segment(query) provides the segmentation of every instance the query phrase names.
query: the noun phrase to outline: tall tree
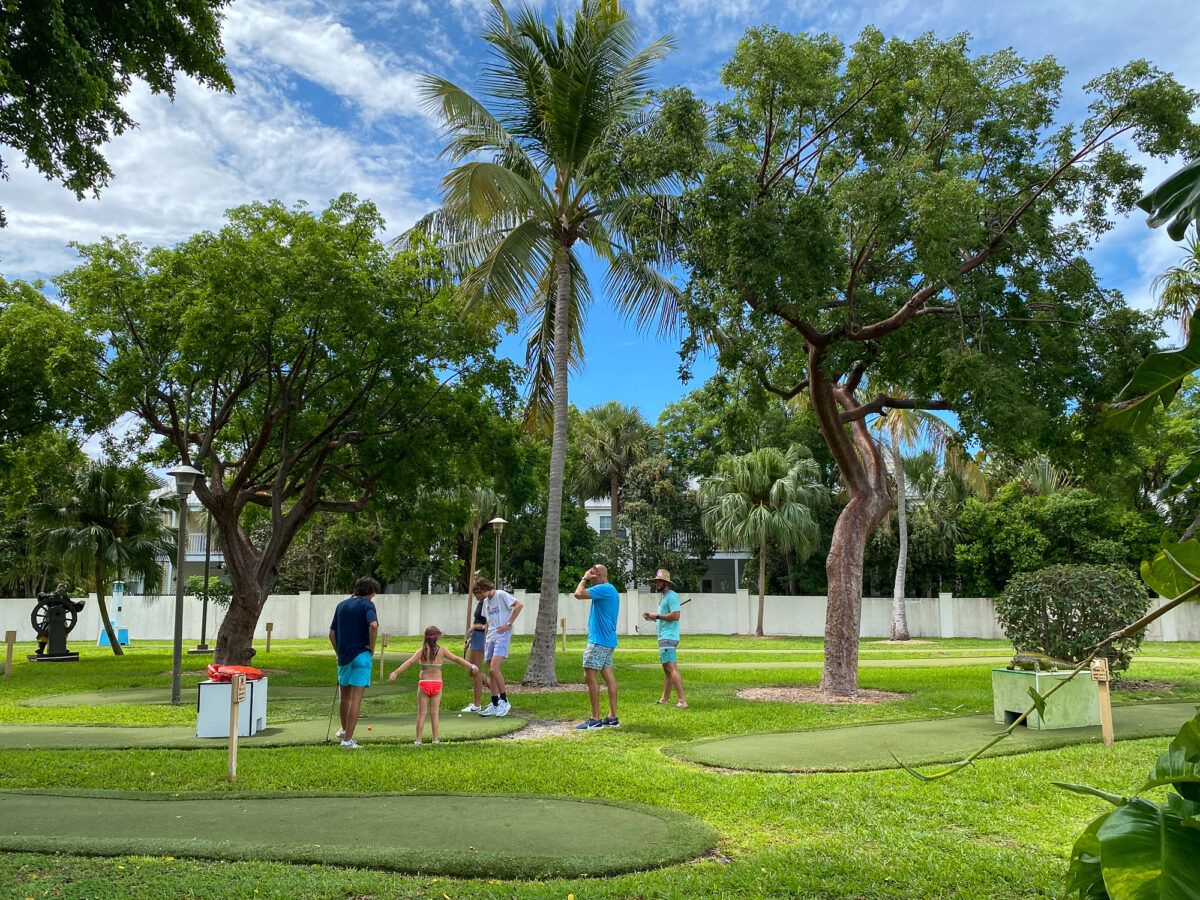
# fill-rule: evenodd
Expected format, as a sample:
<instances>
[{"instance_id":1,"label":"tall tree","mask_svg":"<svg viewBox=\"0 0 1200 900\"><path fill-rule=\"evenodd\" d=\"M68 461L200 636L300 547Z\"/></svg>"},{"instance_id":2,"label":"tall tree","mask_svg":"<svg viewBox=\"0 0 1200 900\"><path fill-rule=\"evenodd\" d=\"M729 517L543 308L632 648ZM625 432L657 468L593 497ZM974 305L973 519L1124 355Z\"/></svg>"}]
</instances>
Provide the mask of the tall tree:
<instances>
[{"instance_id":1,"label":"tall tree","mask_svg":"<svg viewBox=\"0 0 1200 900\"><path fill-rule=\"evenodd\" d=\"M905 606L905 579L908 563L908 525L907 518L908 490L905 477L904 448L912 449L919 443L929 442L937 452L943 451L954 432L949 424L932 413L924 410L889 409L874 420L871 427L885 433L886 449L891 454L892 470L896 492L895 505L897 517L898 551L896 570L893 586L893 601L891 617L890 638L894 641L905 641L910 639ZM903 391L893 391L897 396Z\"/></svg>"},{"instance_id":2,"label":"tall tree","mask_svg":"<svg viewBox=\"0 0 1200 900\"><path fill-rule=\"evenodd\" d=\"M652 430L636 407L623 405L618 401L611 401L584 412L573 440L579 445L580 465L576 474L575 495L581 500L608 495L611 503L611 532L618 537L624 483L629 470L646 456Z\"/></svg>"},{"instance_id":3,"label":"tall tree","mask_svg":"<svg viewBox=\"0 0 1200 900\"><path fill-rule=\"evenodd\" d=\"M99 150L112 137L136 125L121 103L138 77L154 92L173 97L178 73L186 73L210 88L233 91L233 83L224 64L220 32L222 10L230 0L124 0L120 3L39 0L35 2L11 2L0 5L0 143L19 150L28 162L50 179L59 180L80 197L105 185L113 173ZM0 159L0 177L4 177L5 163Z\"/></svg>"},{"instance_id":4,"label":"tall tree","mask_svg":"<svg viewBox=\"0 0 1200 900\"><path fill-rule=\"evenodd\" d=\"M205 473L195 492L218 526L234 594L218 634L215 656L219 662L244 663L251 658L253 629L278 576L282 559L306 522L316 514L361 512L381 486L401 509L450 468L459 473L472 457L452 449L478 441L495 391L503 397L511 366L493 358L495 320L461 314L436 251L420 241L390 251L377 238L383 223L373 206L346 194L320 213L269 203L236 208L223 229L149 252L120 239L80 247L85 262L58 279L64 295L92 332L107 341L103 380L120 409L134 413L150 435L162 437L161 457L180 459Z\"/></svg>"},{"instance_id":5,"label":"tall tree","mask_svg":"<svg viewBox=\"0 0 1200 900\"><path fill-rule=\"evenodd\" d=\"M813 511L828 500L828 492L820 482L820 469L806 450L794 445L785 452L775 448L762 448L741 456L726 455L718 464L717 472L700 485L704 527L714 539L731 548L754 547L758 548L758 590L759 598L756 635L764 635L765 590L768 548L772 544L785 551L793 550L802 561L815 549L819 540L819 531Z\"/></svg>"},{"instance_id":6,"label":"tall tree","mask_svg":"<svg viewBox=\"0 0 1200 900\"><path fill-rule=\"evenodd\" d=\"M102 347L70 314L43 295L35 285L19 281L8 282L0 276L0 470L4 465L4 445L27 438L50 427L82 419L91 425L105 424L102 400L94 389Z\"/></svg>"},{"instance_id":7,"label":"tall tree","mask_svg":"<svg viewBox=\"0 0 1200 900\"><path fill-rule=\"evenodd\" d=\"M1140 345L1143 335L1116 328L1121 298L1102 290L1081 254L1137 197L1141 168L1131 157L1132 150L1158 157L1200 149L1200 128L1189 120L1198 96L1142 60L1088 82L1089 112L1079 123L1056 123L1063 71L1051 58L1027 62L1008 50L974 56L964 35L944 42L928 35L906 42L867 28L849 51L830 35L790 35L766 28L748 31L721 76L732 97L707 109L716 140L679 205L691 283L685 308L695 329L718 347L723 365L746 367L782 397L807 393L849 497L834 530L826 566L829 585L823 688L844 696L856 691L864 543L892 506L886 468L864 420L888 409L955 409L965 433L993 446L1045 440L1077 407L1096 404L1096 336L1112 327L1107 346ZM901 385L909 396L862 392L869 385ZM667 102L695 106L686 91L676 91Z\"/></svg>"},{"instance_id":8,"label":"tall tree","mask_svg":"<svg viewBox=\"0 0 1200 900\"><path fill-rule=\"evenodd\" d=\"M567 440L569 366L580 359L583 311L591 291L580 263L580 249L587 246L606 269L606 291L617 308L643 325L657 320L665 327L675 323L676 287L646 262L636 234L626 227L636 209L665 189L661 178L618 166L615 153L623 138L643 127L650 68L671 46L665 37L639 50L634 23L615 0L583 0L571 23L559 12L551 24L526 5L510 14L495 0L483 36L493 54L482 85L491 107L451 82L429 76L424 84L427 100L443 121L449 140L444 154L458 164L443 180L443 207L420 226L444 237L449 257L464 274L459 291L469 308L487 304L534 323L529 349L532 405L552 405L552 439L539 613L525 681L554 685L562 502Z\"/></svg>"},{"instance_id":9,"label":"tall tree","mask_svg":"<svg viewBox=\"0 0 1200 900\"><path fill-rule=\"evenodd\" d=\"M175 530L165 523L174 504L168 496L151 496L161 486L146 470L137 466L122 466L110 463L91 463L81 468L71 483L63 486L56 499L37 504L32 509L33 519L48 550L59 555L82 576L94 582L101 620L114 654L123 655L106 607L107 582L134 575L142 579L146 593L155 593L162 584L162 558L169 558L175 546Z\"/></svg>"}]
</instances>

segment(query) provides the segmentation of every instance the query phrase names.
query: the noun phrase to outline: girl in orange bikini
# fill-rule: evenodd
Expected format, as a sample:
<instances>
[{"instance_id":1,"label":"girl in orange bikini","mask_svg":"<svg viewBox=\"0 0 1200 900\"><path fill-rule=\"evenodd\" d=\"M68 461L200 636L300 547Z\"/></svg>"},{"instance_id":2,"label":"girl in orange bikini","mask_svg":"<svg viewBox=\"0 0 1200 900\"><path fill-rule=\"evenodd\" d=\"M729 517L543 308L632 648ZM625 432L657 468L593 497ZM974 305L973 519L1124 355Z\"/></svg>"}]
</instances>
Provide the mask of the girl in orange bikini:
<instances>
[{"instance_id":1,"label":"girl in orange bikini","mask_svg":"<svg viewBox=\"0 0 1200 900\"><path fill-rule=\"evenodd\" d=\"M418 708L415 745L421 746L425 719L428 711L430 717L432 733L432 743L439 744L439 717L442 686L442 668L444 661L448 659L466 668L474 675L478 670L476 666L439 645L438 640L443 633L437 626L430 626L425 630L423 646L389 675L389 681L395 682L399 675L416 662L421 668L417 691Z\"/></svg>"}]
</instances>

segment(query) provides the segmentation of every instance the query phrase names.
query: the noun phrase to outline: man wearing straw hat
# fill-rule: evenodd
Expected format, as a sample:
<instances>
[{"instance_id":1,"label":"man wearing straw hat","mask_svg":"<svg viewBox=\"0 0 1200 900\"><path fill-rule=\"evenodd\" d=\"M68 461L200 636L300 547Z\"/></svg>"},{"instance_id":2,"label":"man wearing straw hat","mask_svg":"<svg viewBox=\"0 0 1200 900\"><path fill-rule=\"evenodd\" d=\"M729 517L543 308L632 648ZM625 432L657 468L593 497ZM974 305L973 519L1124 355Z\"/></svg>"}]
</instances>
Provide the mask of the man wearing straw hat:
<instances>
[{"instance_id":1,"label":"man wearing straw hat","mask_svg":"<svg viewBox=\"0 0 1200 900\"><path fill-rule=\"evenodd\" d=\"M669 703L672 685L678 698L677 708L684 709L688 707L685 697L681 675L677 661L677 650L680 638L681 601L673 586L670 572L664 569L658 569L654 578L654 589L662 595L657 613L643 613L644 620L656 622L660 661L664 671L664 682L662 696L656 701L659 705Z\"/></svg>"}]
</instances>

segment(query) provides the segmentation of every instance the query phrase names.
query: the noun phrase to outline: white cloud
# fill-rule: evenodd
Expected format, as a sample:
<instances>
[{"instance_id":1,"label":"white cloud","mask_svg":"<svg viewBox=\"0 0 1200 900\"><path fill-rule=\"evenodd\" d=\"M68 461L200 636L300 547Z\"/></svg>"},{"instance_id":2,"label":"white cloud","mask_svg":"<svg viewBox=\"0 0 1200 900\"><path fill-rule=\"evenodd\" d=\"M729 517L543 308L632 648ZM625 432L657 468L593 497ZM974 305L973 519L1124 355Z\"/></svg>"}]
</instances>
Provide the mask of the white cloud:
<instances>
[{"instance_id":1,"label":"white cloud","mask_svg":"<svg viewBox=\"0 0 1200 900\"><path fill-rule=\"evenodd\" d=\"M10 226L0 233L0 260L6 273L22 277L54 274L74 263L75 255L65 244L121 233L148 243L170 243L200 230L219 227L225 209L254 200L279 199L289 204L301 199L320 207L345 190L376 201L394 230L411 223L430 203L415 197L417 175L412 166L412 143L391 138L381 142L321 123L274 85L239 77L237 95L214 94L190 82L180 83L175 104L139 86L131 93L127 106L141 127L114 140L105 151L116 176L99 198L77 201L71 193L29 169L15 168L3 196Z\"/></svg>"},{"instance_id":2,"label":"white cloud","mask_svg":"<svg viewBox=\"0 0 1200 900\"><path fill-rule=\"evenodd\" d=\"M384 48L367 46L331 13L301 4L273 4L256 0L239 0L230 10L222 33L231 62L249 68L261 67L264 63L274 64L309 80L335 95L353 104L369 117L397 114L408 116L424 115L418 89L419 74L401 67L394 54Z\"/></svg>"}]
</instances>

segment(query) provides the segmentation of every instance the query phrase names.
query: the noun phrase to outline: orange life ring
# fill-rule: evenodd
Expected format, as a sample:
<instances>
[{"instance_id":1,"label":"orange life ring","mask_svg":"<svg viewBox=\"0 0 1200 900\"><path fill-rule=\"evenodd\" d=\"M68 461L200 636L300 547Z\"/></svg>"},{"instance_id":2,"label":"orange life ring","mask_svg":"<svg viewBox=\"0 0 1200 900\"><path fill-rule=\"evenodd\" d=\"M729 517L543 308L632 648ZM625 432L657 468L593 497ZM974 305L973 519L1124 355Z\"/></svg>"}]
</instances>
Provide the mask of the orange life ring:
<instances>
[{"instance_id":1,"label":"orange life ring","mask_svg":"<svg viewBox=\"0 0 1200 900\"><path fill-rule=\"evenodd\" d=\"M207 668L207 672L211 680L217 682L229 682L234 675L241 674L246 676L247 680L257 680L263 677L263 671L253 667L246 666L209 664Z\"/></svg>"}]
</instances>

